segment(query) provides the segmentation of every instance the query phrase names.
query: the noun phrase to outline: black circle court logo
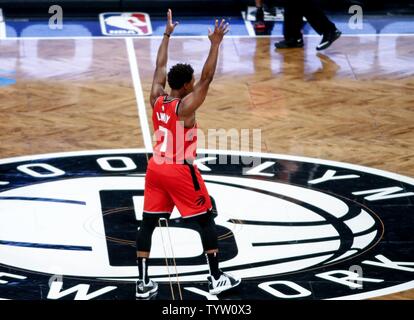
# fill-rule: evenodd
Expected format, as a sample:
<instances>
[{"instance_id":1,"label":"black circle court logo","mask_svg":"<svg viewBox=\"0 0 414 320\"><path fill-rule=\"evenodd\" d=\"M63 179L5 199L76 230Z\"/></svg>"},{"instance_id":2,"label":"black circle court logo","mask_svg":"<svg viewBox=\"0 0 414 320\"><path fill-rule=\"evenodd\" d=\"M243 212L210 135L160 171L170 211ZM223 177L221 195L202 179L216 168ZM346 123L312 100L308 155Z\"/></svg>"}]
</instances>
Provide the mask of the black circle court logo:
<instances>
[{"instance_id":1,"label":"black circle court logo","mask_svg":"<svg viewBox=\"0 0 414 320\"><path fill-rule=\"evenodd\" d=\"M191 224L184 223L175 210L168 221L163 221L154 233L149 270L150 276L159 283L159 291L155 299L174 299L172 293L180 286L183 299L364 299L414 289L414 179L396 174L360 166L311 158L266 154L208 151L195 161L217 206L216 222L219 235L220 263L222 270L243 279L239 287L215 297L209 295L206 280L208 270L199 235ZM142 217L145 172L150 154L142 150L127 149L60 153L0 160L0 294L0 299L135 299L135 283L138 272L135 261L135 239Z\"/></svg>"}]
</instances>

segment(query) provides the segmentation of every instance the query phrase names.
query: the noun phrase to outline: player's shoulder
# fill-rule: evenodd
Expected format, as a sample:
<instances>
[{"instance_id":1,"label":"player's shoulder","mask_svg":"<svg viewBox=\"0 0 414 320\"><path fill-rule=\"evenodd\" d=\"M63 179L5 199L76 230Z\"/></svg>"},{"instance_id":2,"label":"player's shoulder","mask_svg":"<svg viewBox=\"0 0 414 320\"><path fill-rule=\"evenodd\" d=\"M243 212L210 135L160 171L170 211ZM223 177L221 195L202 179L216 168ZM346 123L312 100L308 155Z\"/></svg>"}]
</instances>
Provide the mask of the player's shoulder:
<instances>
[{"instance_id":1,"label":"player's shoulder","mask_svg":"<svg viewBox=\"0 0 414 320\"><path fill-rule=\"evenodd\" d=\"M158 108L164 104L165 97L167 96L166 94L164 95L159 95L155 100L152 106L154 109Z\"/></svg>"},{"instance_id":2,"label":"player's shoulder","mask_svg":"<svg viewBox=\"0 0 414 320\"><path fill-rule=\"evenodd\" d=\"M182 100L182 99L176 97L172 97L167 95L167 96L164 97L163 104L166 108L172 112L174 111L176 114L179 105L181 104Z\"/></svg>"},{"instance_id":3,"label":"player's shoulder","mask_svg":"<svg viewBox=\"0 0 414 320\"><path fill-rule=\"evenodd\" d=\"M155 104L164 103L165 101L168 96L168 94L162 94L164 95L160 95L156 98L155 103Z\"/></svg>"},{"instance_id":4,"label":"player's shoulder","mask_svg":"<svg viewBox=\"0 0 414 320\"><path fill-rule=\"evenodd\" d=\"M179 98L174 97L167 95L163 96L164 98L163 103L165 104L169 104L173 103L175 104L180 102L182 100Z\"/></svg>"}]
</instances>

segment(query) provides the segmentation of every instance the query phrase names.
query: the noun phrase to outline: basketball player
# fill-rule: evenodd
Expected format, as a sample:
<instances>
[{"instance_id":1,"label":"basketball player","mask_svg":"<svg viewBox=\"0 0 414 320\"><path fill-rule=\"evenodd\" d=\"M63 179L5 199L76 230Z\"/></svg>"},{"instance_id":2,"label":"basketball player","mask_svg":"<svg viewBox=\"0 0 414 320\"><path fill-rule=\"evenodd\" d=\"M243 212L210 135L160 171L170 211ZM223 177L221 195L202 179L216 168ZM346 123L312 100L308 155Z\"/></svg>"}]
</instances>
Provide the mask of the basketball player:
<instances>
[{"instance_id":1,"label":"basketball player","mask_svg":"<svg viewBox=\"0 0 414 320\"><path fill-rule=\"evenodd\" d=\"M213 212L213 205L203 180L198 169L192 163L196 155L197 126L195 113L204 101L215 73L220 45L224 36L228 31L228 26L223 19L220 24L216 19L214 31L209 30L208 37L211 43L210 50L199 81L195 83L192 66L185 64L176 64L168 71L168 83L171 88L169 95L165 90L167 78L166 68L168 57L168 46L170 37L178 23L172 23L172 12L168 9L166 29L158 52L153 82L150 97L150 102L153 109L152 119L157 140L154 149L153 157L149 161L147 169L145 183L143 220L137 234L137 261L139 273L139 279L136 286L136 298L147 298L153 295L158 289L158 284L149 278L148 269L152 235L158 223L160 217L169 216L175 205L184 220L197 226L207 260L210 274L207 278L210 294L215 295L238 285L240 280L224 273L219 269L218 256L218 241Z\"/></svg>"}]
</instances>

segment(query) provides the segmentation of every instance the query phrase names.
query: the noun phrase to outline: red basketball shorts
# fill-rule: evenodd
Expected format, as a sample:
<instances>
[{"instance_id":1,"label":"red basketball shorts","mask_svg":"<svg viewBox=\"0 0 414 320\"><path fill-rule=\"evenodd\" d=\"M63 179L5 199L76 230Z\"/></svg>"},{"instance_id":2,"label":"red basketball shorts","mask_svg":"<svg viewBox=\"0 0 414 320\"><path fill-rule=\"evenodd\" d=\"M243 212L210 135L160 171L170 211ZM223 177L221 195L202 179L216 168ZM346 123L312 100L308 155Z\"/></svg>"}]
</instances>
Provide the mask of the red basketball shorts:
<instances>
[{"instance_id":1,"label":"red basketball shorts","mask_svg":"<svg viewBox=\"0 0 414 320\"><path fill-rule=\"evenodd\" d=\"M148 164L145 181L144 200L144 213L149 214L170 214L175 206L176 206L182 217L187 218L194 216L203 214L212 209L211 201L203 179L197 167L189 164L158 164L151 158Z\"/></svg>"}]
</instances>

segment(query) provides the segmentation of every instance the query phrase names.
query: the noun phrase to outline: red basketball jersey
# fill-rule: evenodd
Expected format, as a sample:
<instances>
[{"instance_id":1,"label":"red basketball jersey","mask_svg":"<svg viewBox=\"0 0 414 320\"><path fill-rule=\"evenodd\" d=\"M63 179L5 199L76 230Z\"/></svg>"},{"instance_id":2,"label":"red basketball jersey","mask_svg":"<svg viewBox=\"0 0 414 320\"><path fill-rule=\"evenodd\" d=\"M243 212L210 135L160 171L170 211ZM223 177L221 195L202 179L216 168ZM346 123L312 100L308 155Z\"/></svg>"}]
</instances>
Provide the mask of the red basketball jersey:
<instances>
[{"instance_id":1,"label":"red basketball jersey","mask_svg":"<svg viewBox=\"0 0 414 320\"><path fill-rule=\"evenodd\" d=\"M154 154L156 162L159 160L163 162L182 163L186 160L193 160L196 156L197 134L197 127L196 123L193 128L185 128L183 121L180 121L178 115L178 110L181 100L164 95L157 98L153 110L153 114L152 116L154 131L157 140L154 149Z\"/></svg>"}]
</instances>

